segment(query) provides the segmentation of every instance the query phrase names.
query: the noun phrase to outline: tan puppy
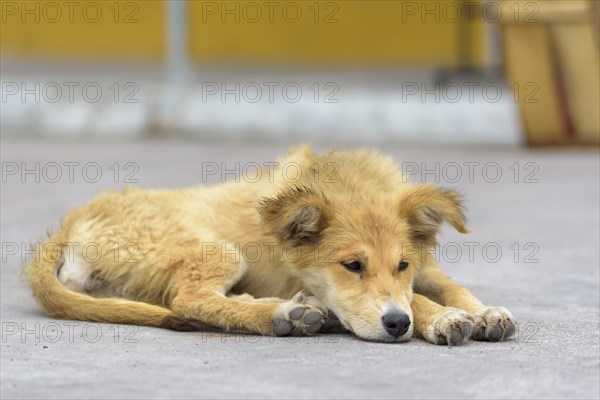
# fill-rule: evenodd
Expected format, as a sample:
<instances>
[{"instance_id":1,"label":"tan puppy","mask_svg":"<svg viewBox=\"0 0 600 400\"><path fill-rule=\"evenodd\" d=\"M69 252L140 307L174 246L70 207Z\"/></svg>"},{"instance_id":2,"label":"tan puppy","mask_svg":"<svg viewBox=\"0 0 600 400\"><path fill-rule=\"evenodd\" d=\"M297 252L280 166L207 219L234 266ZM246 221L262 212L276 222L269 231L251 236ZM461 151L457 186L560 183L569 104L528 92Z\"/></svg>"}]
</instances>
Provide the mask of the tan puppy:
<instances>
[{"instance_id":1,"label":"tan puppy","mask_svg":"<svg viewBox=\"0 0 600 400\"><path fill-rule=\"evenodd\" d=\"M415 335L435 344L461 345L469 336L477 340L505 340L515 333L516 321L503 307L486 307L466 289L455 284L441 272L431 253L441 224L446 221L460 232L467 232L459 196L451 191L406 184L398 164L372 151L336 152L316 156L307 146L292 151L272 173L264 173L257 182L229 182L221 185L180 190L152 190L128 189L121 193L104 193L92 202L67 214L58 230L38 252L26 272L35 297L49 314L58 318L162 327L179 330L195 329L195 321L227 330L242 330L266 335L311 334L332 325L324 319L337 317L342 326L366 340L403 342Z\"/></svg>"}]
</instances>

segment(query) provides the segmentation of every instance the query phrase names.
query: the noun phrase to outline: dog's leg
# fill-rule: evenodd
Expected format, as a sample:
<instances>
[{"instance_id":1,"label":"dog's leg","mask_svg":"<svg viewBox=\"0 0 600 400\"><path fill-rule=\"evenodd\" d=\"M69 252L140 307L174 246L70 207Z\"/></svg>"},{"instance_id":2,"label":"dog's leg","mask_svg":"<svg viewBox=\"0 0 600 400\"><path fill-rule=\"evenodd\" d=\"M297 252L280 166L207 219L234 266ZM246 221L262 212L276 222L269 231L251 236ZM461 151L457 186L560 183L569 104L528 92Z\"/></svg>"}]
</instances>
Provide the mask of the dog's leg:
<instances>
[{"instance_id":1,"label":"dog's leg","mask_svg":"<svg viewBox=\"0 0 600 400\"><path fill-rule=\"evenodd\" d=\"M505 307L489 307L484 305L467 289L457 284L442 272L438 264L432 259L428 259L420 269L415 278L414 287L415 291L444 306L455 307L466 311L475 317L475 326L471 337L476 340L502 341L508 339L515 333L517 325L516 320Z\"/></svg>"},{"instance_id":2,"label":"dog's leg","mask_svg":"<svg viewBox=\"0 0 600 400\"><path fill-rule=\"evenodd\" d=\"M322 324L318 330L319 333L345 333L349 332L341 323L334 313L330 312L321 300L314 296L307 294L306 291L302 290L295 295L292 299L293 301L307 305L317 309L323 313L324 317ZM255 298L248 294L241 294L239 295L229 295L230 298L248 302L269 302L273 301L282 303L287 301L279 298Z\"/></svg>"},{"instance_id":3,"label":"dog's leg","mask_svg":"<svg viewBox=\"0 0 600 400\"><path fill-rule=\"evenodd\" d=\"M414 332L415 336L421 338L434 344L446 344L450 346L461 345L471 336L474 325L474 321L473 317L463 310L456 308L442 306L419 294L415 294L411 305L413 313Z\"/></svg>"},{"instance_id":4,"label":"dog's leg","mask_svg":"<svg viewBox=\"0 0 600 400\"><path fill-rule=\"evenodd\" d=\"M214 262L208 261L196 267L188 266L184 269L188 272L179 275L183 282L171 304L172 310L178 315L184 318L191 318L212 326L227 330L240 330L267 335L305 335L317 333L325 318L324 311L309 304L307 296L300 292L290 300L285 300L276 298L256 299L247 294L228 297L227 292L243 275L243 266L238 262Z\"/></svg>"},{"instance_id":5,"label":"dog's leg","mask_svg":"<svg viewBox=\"0 0 600 400\"><path fill-rule=\"evenodd\" d=\"M346 328L345 328L335 314L329 311L323 302L314 296L306 295L305 291L302 291L296 294L292 300L305 304L318 309L326 316L318 332L321 333L346 333L351 332ZM230 295L229 297L238 300L261 302L275 301L283 302L286 301L278 298L260 298L256 299L248 294L242 294L238 295Z\"/></svg>"}]
</instances>

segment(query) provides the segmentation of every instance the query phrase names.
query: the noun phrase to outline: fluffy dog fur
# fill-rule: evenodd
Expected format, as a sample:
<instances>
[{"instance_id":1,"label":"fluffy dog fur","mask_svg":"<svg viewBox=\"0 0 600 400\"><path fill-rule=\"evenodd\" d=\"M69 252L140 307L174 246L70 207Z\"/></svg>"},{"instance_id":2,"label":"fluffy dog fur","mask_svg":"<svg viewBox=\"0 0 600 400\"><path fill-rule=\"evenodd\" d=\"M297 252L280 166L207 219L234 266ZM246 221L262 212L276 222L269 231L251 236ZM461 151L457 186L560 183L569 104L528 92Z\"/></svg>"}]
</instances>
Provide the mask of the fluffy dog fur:
<instances>
[{"instance_id":1,"label":"fluffy dog fur","mask_svg":"<svg viewBox=\"0 0 600 400\"><path fill-rule=\"evenodd\" d=\"M445 221L462 233L467 233L460 197L454 192L425 185L407 185L399 167L389 158L367 150L316 155L306 146L291 151L272 174L264 173L258 182L229 182L213 187L200 186L183 190L145 190L129 188L121 193L103 193L90 203L66 214L59 228L38 251L26 272L34 296L48 314L58 318L142 325L180 330L195 329L197 321L226 330L241 330L267 335L311 334L335 327L336 322L365 340L402 342L414 335L436 344L460 345L468 339L499 341L514 334L517 322L504 307L486 307L466 289L457 285L441 272L431 253L441 224ZM302 172L292 179L284 177L284 166L293 165Z\"/></svg>"}]
</instances>

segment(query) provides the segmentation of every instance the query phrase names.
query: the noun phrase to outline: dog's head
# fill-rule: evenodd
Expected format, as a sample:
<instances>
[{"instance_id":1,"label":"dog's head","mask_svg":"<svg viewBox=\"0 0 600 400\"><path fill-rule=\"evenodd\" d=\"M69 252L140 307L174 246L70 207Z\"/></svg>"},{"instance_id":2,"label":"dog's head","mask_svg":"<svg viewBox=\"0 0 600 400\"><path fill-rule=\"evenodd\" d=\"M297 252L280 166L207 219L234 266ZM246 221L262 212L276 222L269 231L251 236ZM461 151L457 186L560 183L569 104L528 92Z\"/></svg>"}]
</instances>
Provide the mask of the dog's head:
<instances>
[{"instance_id":1,"label":"dog's head","mask_svg":"<svg viewBox=\"0 0 600 400\"><path fill-rule=\"evenodd\" d=\"M272 198L262 199L260 212L265 230L278 238L283 246L283 259L293 268L308 290L323 301L336 315L344 326L363 339L378 341L406 341L412 336L412 313L411 309L413 276L420 266L425 252L435 245L436 237L442 223L446 220L460 232L467 232L459 196L451 191L436 189L428 185L406 187L397 192L360 198L349 198L338 194L328 195L306 187L290 188Z\"/></svg>"}]
</instances>

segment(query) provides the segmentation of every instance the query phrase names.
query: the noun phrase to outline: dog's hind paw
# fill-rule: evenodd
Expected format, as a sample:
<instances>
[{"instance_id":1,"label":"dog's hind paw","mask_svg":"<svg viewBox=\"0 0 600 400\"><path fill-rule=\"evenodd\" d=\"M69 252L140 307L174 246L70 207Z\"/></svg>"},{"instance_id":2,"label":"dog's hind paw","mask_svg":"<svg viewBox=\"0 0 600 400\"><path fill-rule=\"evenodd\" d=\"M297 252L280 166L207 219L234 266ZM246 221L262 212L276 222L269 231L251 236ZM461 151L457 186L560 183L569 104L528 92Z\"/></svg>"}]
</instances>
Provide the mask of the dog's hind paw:
<instances>
[{"instance_id":1,"label":"dog's hind paw","mask_svg":"<svg viewBox=\"0 0 600 400\"><path fill-rule=\"evenodd\" d=\"M517 321L507 309L503 307L487 307L475 313L475 325L472 336L473 340L488 341L503 341L508 339L514 335L517 327Z\"/></svg>"},{"instance_id":2,"label":"dog's hind paw","mask_svg":"<svg viewBox=\"0 0 600 400\"><path fill-rule=\"evenodd\" d=\"M427 327L426 336L426 340L435 344L453 346L464 344L471 335L474 327L474 320L472 316L465 311L457 308L446 307L444 311L435 321L432 325Z\"/></svg>"},{"instance_id":3,"label":"dog's hind paw","mask_svg":"<svg viewBox=\"0 0 600 400\"><path fill-rule=\"evenodd\" d=\"M168 316L164 318L162 323L162 327L168 329L176 331L185 332L199 331L202 327L202 324L198 321L193 319L187 318L182 318L175 316Z\"/></svg>"},{"instance_id":4,"label":"dog's hind paw","mask_svg":"<svg viewBox=\"0 0 600 400\"><path fill-rule=\"evenodd\" d=\"M290 335L299 336L315 334L323 324L327 315L327 311L323 307L318 299L313 296L307 296L303 290L292 299L281 304L277 313L273 320L273 331L276 336L283 336Z\"/></svg>"}]
</instances>

